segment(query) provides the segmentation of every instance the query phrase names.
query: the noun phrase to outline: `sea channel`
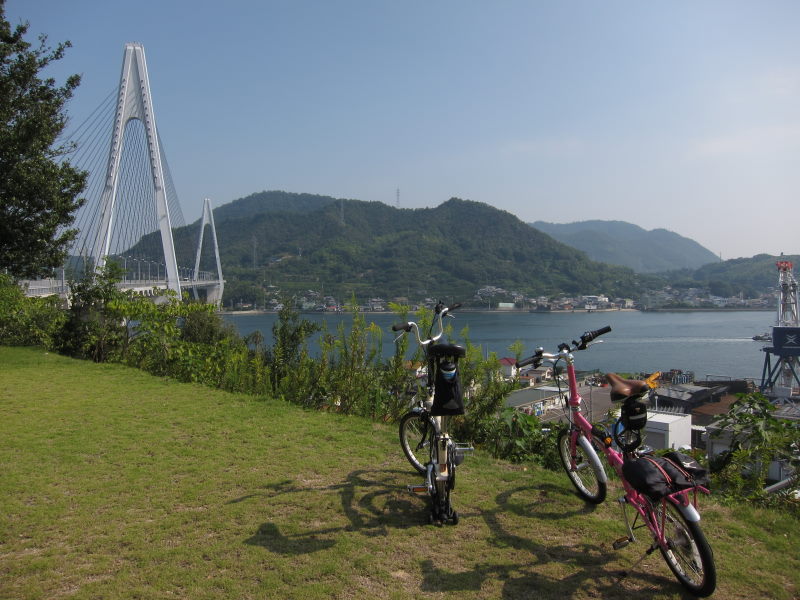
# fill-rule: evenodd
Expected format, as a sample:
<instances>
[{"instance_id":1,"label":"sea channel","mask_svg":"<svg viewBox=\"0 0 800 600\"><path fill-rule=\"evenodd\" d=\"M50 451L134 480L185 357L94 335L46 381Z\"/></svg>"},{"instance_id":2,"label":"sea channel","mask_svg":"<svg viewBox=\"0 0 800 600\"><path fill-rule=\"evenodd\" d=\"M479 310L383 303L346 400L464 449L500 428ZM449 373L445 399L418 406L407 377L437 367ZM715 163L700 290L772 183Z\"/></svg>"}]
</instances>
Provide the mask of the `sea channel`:
<instances>
[{"instance_id":1,"label":"sea channel","mask_svg":"<svg viewBox=\"0 0 800 600\"><path fill-rule=\"evenodd\" d=\"M771 311L735 311L731 310L662 312L616 311L580 312L474 312L466 311L455 312L455 318L447 321L453 328L455 344L463 339L461 333L467 327L470 342L481 347L484 353L494 352L499 357L514 357L508 346L518 340L523 343L526 357L538 346L554 352L560 342L569 342L585 331L611 325L612 331L603 337L603 341L576 355L576 366L581 370L595 370L621 372L641 372L677 370L693 372L696 379L749 378L760 383L764 361L763 342L754 341L752 336L768 331L774 323L775 313ZM228 313L223 317L235 326L242 336L260 329L268 345L272 343L271 329L277 318L276 313ZM393 352L395 335L390 326L399 320L394 313L366 313L365 320L377 324L382 332L382 352L387 356ZM351 314L325 313L302 313L302 318L324 325L328 332L336 333L338 325L343 322L347 332L352 321ZM313 355L319 353L318 334L310 340L309 350Z\"/></svg>"}]
</instances>

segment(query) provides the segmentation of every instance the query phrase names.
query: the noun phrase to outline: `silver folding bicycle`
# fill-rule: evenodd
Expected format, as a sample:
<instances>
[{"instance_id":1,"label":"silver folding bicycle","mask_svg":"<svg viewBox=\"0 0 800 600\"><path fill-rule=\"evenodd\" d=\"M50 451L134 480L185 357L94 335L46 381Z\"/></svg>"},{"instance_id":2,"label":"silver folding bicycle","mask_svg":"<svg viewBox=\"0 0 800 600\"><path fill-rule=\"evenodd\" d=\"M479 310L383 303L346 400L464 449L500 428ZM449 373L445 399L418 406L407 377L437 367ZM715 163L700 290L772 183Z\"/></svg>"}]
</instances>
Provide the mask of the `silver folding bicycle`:
<instances>
[{"instance_id":1,"label":"silver folding bicycle","mask_svg":"<svg viewBox=\"0 0 800 600\"><path fill-rule=\"evenodd\" d=\"M457 304L447 307L439 301L434 310L434 318L426 338L422 339L418 324L412 321L393 325L391 330L402 332L400 336L413 331L425 358L425 373L417 379L418 390L412 401L413 407L401 418L399 430L400 443L406 457L414 468L426 477L422 485L410 485L409 490L418 493L427 493L431 499L430 523L440 525L444 523L457 524L459 519L458 513L451 506L450 495L455 486L456 467L462 463L465 453L473 451L471 446L453 441L448 431L451 416L465 414L458 365L458 361L465 356L465 348L455 344L437 343L443 333L443 318L461 305ZM432 335L434 325L438 325L438 333Z\"/></svg>"}]
</instances>

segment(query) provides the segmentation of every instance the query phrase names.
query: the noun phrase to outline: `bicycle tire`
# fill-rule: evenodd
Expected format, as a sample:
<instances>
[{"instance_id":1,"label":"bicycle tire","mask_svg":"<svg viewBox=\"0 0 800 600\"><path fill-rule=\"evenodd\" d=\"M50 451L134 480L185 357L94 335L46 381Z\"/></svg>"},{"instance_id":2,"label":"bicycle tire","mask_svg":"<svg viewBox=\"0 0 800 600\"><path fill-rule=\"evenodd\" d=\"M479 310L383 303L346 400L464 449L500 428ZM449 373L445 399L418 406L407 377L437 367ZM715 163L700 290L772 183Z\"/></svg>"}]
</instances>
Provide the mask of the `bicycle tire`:
<instances>
[{"instance_id":1,"label":"bicycle tire","mask_svg":"<svg viewBox=\"0 0 800 600\"><path fill-rule=\"evenodd\" d=\"M669 547L665 549L659 545L661 553L674 575L685 588L698 597L706 597L712 594L716 587L716 570L712 551L700 527L699 523L687 520L677 506L671 502L660 502L654 511L660 525L663 507L666 506L666 513L664 521L664 535Z\"/></svg>"},{"instance_id":2,"label":"bicycle tire","mask_svg":"<svg viewBox=\"0 0 800 600\"><path fill-rule=\"evenodd\" d=\"M408 461L419 474L426 474L426 465L430 460L431 443L435 428L432 418L426 413L410 411L401 418L399 429L400 445Z\"/></svg>"},{"instance_id":3,"label":"bicycle tire","mask_svg":"<svg viewBox=\"0 0 800 600\"><path fill-rule=\"evenodd\" d=\"M591 462L586 458L584 449L580 445L576 445L576 468L572 469L572 461L570 445L570 429L564 429L558 436L558 452L564 469L581 497L586 501L593 504L600 504L605 500L607 492L606 482L602 481Z\"/></svg>"}]
</instances>

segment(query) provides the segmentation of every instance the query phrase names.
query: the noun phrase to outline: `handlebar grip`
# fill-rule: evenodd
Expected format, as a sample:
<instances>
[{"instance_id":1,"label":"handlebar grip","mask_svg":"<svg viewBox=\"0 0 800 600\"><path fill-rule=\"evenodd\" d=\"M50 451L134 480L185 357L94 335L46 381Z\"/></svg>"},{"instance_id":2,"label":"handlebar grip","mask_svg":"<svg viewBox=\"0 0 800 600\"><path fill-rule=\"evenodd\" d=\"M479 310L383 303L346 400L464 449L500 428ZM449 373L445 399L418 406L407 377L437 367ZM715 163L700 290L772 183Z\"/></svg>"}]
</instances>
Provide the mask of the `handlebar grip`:
<instances>
[{"instance_id":1,"label":"handlebar grip","mask_svg":"<svg viewBox=\"0 0 800 600\"><path fill-rule=\"evenodd\" d=\"M391 326L392 331L396 332L401 330L407 332L411 331L411 324L409 323L396 323Z\"/></svg>"},{"instance_id":2,"label":"handlebar grip","mask_svg":"<svg viewBox=\"0 0 800 600\"><path fill-rule=\"evenodd\" d=\"M605 326L600 329L596 330L591 333L593 333L595 337L600 337L598 336L603 335L612 331L612 330L611 326Z\"/></svg>"},{"instance_id":3,"label":"handlebar grip","mask_svg":"<svg viewBox=\"0 0 800 600\"><path fill-rule=\"evenodd\" d=\"M516 366L518 369L529 365L534 363L537 357L536 356L532 356L516 363Z\"/></svg>"},{"instance_id":4,"label":"handlebar grip","mask_svg":"<svg viewBox=\"0 0 800 600\"><path fill-rule=\"evenodd\" d=\"M538 348L535 353L531 356L516 363L516 366L518 369L532 364L534 368L538 368L541 364L543 360L542 353L543 355L543 348Z\"/></svg>"},{"instance_id":5,"label":"handlebar grip","mask_svg":"<svg viewBox=\"0 0 800 600\"><path fill-rule=\"evenodd\" d=\"M462 305L462 303L458 302L459 303L455 303L447 308L448 312L456 309L461 307Z\"/></svg>"},{"instance_id":6,"label":"handlebar grip","mask_svg":"<svg viewBox=\"0 0 800 600\"><path fill-rule=\"evenodd\" d=\"M584 345L592 341L600 336L605 334L611 331L612 329L609 325L596 330L586 332L581 336L581 340Z\"/></svg>"}]
</instances>

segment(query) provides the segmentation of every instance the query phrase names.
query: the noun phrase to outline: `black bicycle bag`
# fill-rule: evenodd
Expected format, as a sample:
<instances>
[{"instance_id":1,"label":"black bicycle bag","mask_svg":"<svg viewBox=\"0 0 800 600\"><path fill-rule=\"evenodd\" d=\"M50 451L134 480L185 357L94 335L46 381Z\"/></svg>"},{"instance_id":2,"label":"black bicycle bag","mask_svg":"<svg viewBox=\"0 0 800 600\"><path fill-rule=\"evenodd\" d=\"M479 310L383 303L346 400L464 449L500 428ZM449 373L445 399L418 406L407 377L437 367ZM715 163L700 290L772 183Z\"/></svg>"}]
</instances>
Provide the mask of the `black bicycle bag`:
<instances>
[{"instance_id":1,"label":"black bicycle bag","mask_svg":"<svg viewBox=\"0 0 800 600\"><path fill-rule=\"evenodd\" d=\"M622 469L624 477L634 489L654 500L659 500L663 497L681 490L698 486L708 487L708 478L707 471L687 455L676 452L671 452L664 456L644 456L628 458L624 461ZM671 460L670 456L676 457Z\"/></svg>"},{"instance_id":2,"label":"black bicycle bag","mask_svg":"<svg viewBox=\"0 0 800 600\"><path fill-rule=\"evenodd\" d=\"M647 422L648 415L647 412L646 400L642 397L636 396L632 396L625 399L621 408L620 415L623 426L629 430L640 430L644 428Z\"/></svg>"},{"instance_id":3,"label":"black bicycle bag","mask_svg":"<svg viewBox=\"0 0 800 600\"><path fill-rule=\"evenodd\" d=\"M633 457L625 459L622 468L623 475L630 485L638 492L654 500L658 500L673 492L671 479L664 469L660 464L660 459L656 457Z\"/></svg>"},{"instance_id":4,"label":"black bicycle bag","mask_svg":"<svg viewBox=\"0 0 800 600\"><path fill-rule=\"evenodd\" d=\"M431 410L432 416L450 416L461 415L465 414L461 381L458 366L458 360L466 355L466 351L462 346L451 344L438 344L430 347L430 352L434 359L435 371L433 404Z\"/></svg>"},{"instance_id":5,"label":"black bicycle bag","mask_svg":"<svg viewBox=\"0 0 800 600\"><path fill-rule=\"evenodd\" d=\"M671 474L679 490L688 487L700 486L708 488L710 484L710 479L707 469L703 468L695 459L688 455L677 451L673 451L665 453L664 457L669 462L668 466L674 470Z\"/></svg>"}]
</instances>

